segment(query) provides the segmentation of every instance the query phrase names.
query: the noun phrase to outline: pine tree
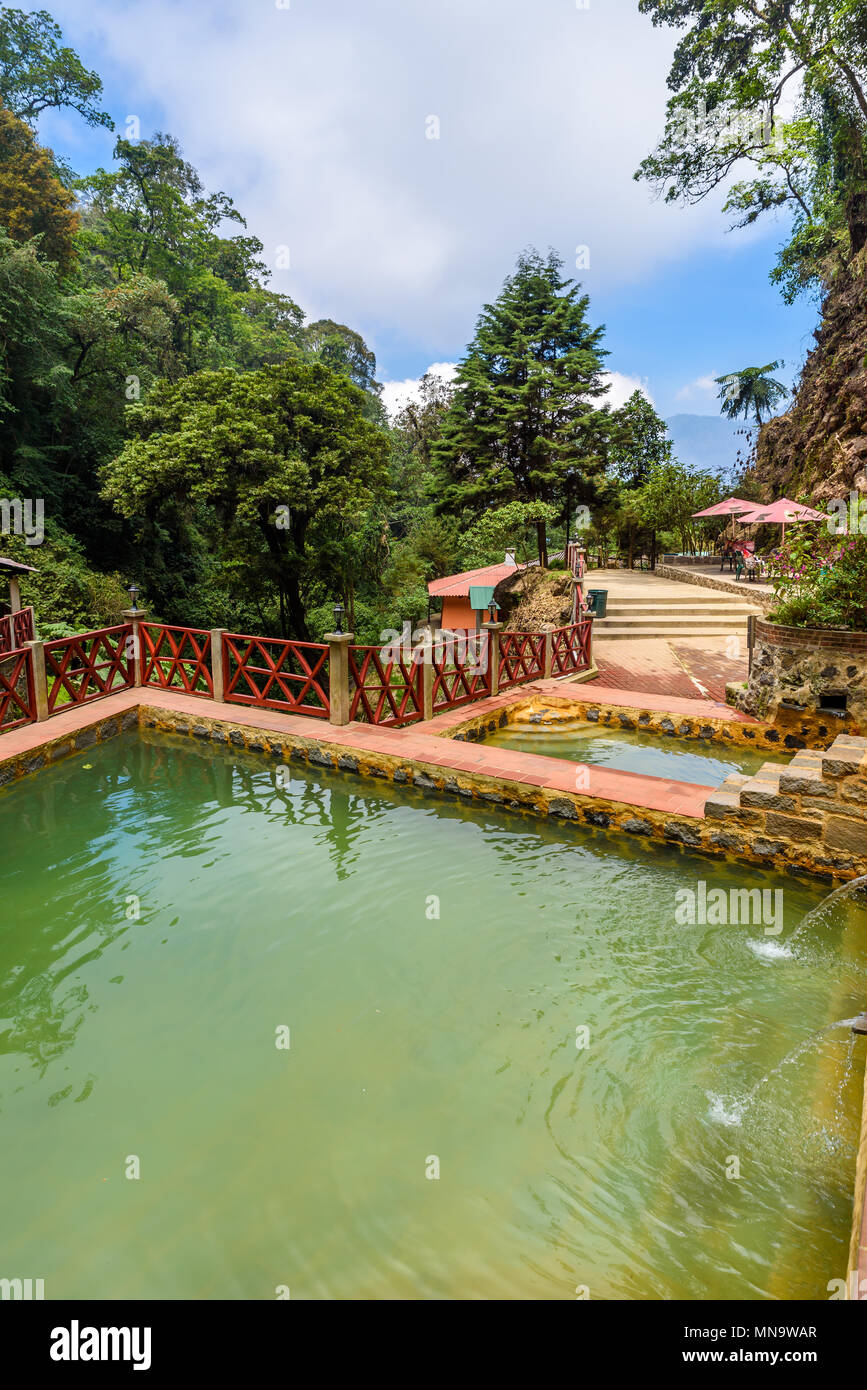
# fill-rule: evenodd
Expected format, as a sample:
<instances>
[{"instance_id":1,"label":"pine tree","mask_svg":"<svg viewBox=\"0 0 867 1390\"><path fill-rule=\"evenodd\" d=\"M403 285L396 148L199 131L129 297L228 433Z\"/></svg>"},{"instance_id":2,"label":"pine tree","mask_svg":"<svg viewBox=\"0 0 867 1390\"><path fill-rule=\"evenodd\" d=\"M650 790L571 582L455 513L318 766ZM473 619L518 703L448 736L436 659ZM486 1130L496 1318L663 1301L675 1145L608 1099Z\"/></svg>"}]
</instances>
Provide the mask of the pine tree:
<instances>
[{"instance_id":1,"label":"pine tree","mask_svg":"<svg viewBox=\"0 0 867 1390\"><path fill-rule=\"evenodd\" d=\"M603 327L591 328L587 321L588 297L575 282L562 278L563 261L552 251L545 260L534 250L523 254L494 304L485 306L478 320L474 338L457 370L454 398L434 455L447 476L440 503L444 510L468 510L477 516L489 507L512 501L554 503L564 507L593 498L593 478L603 466L611 415L594 403L607 389L601 380ZM537 526L540 564L548 563L544 521Z\"/></svg>"}]
</instances>

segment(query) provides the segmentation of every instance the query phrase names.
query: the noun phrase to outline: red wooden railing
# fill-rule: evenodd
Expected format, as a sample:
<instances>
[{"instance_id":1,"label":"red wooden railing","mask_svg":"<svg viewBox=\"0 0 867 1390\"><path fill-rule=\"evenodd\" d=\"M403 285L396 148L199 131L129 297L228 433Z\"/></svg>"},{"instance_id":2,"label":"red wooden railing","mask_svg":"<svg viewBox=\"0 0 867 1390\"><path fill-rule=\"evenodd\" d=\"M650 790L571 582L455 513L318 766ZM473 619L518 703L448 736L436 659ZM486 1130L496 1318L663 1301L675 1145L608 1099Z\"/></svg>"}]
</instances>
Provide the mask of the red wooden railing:
<instances>
[{"instance_id":1,"label":"red wooden railing","mask_svg":"<svg viewBox=\"0 0 867 1390\"><path fill-rule=\"evenodd\" d=\"M327 719L330 712L328 680L328 645L232 634L223 634L224 697L229 702L304 714Z\"/></svg>"},{"instance_id":2,"label":"red wooden railing","mask_svg":"<svg viewBox=\"0 0 867 1390\"><path fill-rule=\"evenodd\" d=\"M424 719L425 662L429 663L433 714L486 697L492 690L488 634L462 630L438 632L428 648L424 643L409 651L351 644L348 649L350 719L395 727ZM225 701L328 719L331 712L328 644L224 633L222 641ZM87 703L134 684L135 670L131 623L44 643L48 714L62 707ZM142 685L214 698L211 634L208 630L142 622L139 626L141 646L140 665ZM0 649L0 732L37 718L31 652L18 646L5 653ZM544 676L546 633L504 632L500 635L499 686L501 690ZM553 677L590 668L591 619L551 631ZM6 618L7 625L18 619L20 630L32 632L32 608Z\"/></svg>"},{"instance_id":3,"label":"red wooden railing","mask_svg":"<svg viewBox=\"0 0 867 1390\"><path fill-rule=\"evenodd\" d=\"M585 619L572 625L556 630L552 633L552 678L590 668L590 650L592 626L592 619Z\"/></svg>"},{"instance_id":4,"label":"red wooden railing","mask_svg":"<svg viewBox=\"0 0 867 1390\"><path fill-rule=\"evenodd\" d=\"M486 632L479 635L461 629L453 642L449 632L439 632L432 646L433 682L433 706L434 712L459 706L490 694L492 683L489 659L489 640Z\"/></svg>"},{"instance_id":5,"label":"red wooden railing","mask_svg":"<svg viewBox=\"0 0 867 1390\"><path fill-rule=\"evenodd\" d=\"M500 634L499 689L503 690L512 686L540 678L544 673L545 633L526 633L505 631Z\"/></svg>"},{"instance_id":6,"label":"red wooden railing","mask_svg":"<svg viewBox=\"0 0 867 1390\"><path fill-rule=\"evenodd\" d=\"M141 645L141 677L142 685L181 690L187 693L213 697L213 682L211 666L211 633L206 630L142 622L139 626Z\"/></svg>"},{"instance_id":7,"label":"red wooden railing","mask_svg":"<svg viewBox=\"0 0 867 1390\"><path fill-rule=\"evenodd\" d=\"M131 624L126 624L48 642L44 644L48 711L53 714L59 706L84 704L134 684L134 666Z\"/></svg>"},{"instance_id":8,"label":"red wooden railing","mask_svg":"<svg viewBox=\"0 0 867 1390\"><path fill-rule=\"evenodd\" d=\"M0 733L36 721L36 706L34 693L32 656L29 648L2 653L0 657Z\"/></svg>"},{"instance_id":9,"label":"red wooden railing","mask_svg":"<svg viewBox=\"0 0 867 1390\"><path fill-rule=\"evenodd\" d=\"M349 645L348 652L351 720L391 726L413 723L423 719L423 667L420 648L407 653L400 647L393 656L390 649L363 645Z\"/></svg>"},{"instance_id":10,"label":"red wooden railing","mask_svg":"<svg viewBox=\"0 0 867 1390\"><path fill-rule=\"evenodd\" d=\"M31 606L20 610L14 614L10 614L0 619L0 656L22 648L29 641L35 640L34 610Z\"/></svg>"}]
</instances>

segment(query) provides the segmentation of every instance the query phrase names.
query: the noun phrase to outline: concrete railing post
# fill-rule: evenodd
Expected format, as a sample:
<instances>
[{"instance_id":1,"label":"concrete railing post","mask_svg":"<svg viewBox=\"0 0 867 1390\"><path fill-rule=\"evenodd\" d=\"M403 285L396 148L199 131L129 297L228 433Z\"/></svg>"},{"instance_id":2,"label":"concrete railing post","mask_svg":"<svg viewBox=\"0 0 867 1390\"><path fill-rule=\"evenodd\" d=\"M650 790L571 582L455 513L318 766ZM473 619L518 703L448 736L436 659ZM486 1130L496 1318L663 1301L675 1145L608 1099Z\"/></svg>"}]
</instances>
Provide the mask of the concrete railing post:
<instances>
[{"instance_id":1,"label":"concrete railing post","mask_svg":"<svg viewBox=\"0 0 867 1390\"><path fill-rule=\"evenodd\" d=\"M213 699L217 702L224 702L225 696L225 683L223 653L223 636L226 629L212 629L210 633L211 645L211 667L213 691Z\"/></svg>"},{"instance_id":2,"label":"concrete railing post","mask_svg":"<svg viewBox=\"0 0 867 1390\"><path fill-rule=\"evenodd\" d=\"M553 637L554 627L550 624L541 624L540 629L544 636L543 678L550 679L552 675L553 665Z\"/></svg>"},{"instance_id":3,"label":"concrete railing post","mask_svg":"<svg viewBox=\"0 0 867 1390\"><path fill-rule=\"evenodd\" d=\"M140 624L147 620L148 614L147 610L137 608L124 610L122 615L126 623L132 624L132 653L134 665L134 686L139 689L142 684L143 658Z\"/></svg>"},{"instance_id":4,"label":"concrete railing post","mask_svg":"<svg viewBox=\"0 0 867 1390\"><path fill-rule=\"evenodd\" d=\"M44 645L44 641L28 641L25 645L31 653L31 664L35 705L37 721L44 721L49 717L48 698L48 691Z\"/></svg>"},{"instance_id":5,"label":"concrete railing post","mask_svg":"<svg viewBox=\"0 0 867 1390\"><path fill-rule=\"evenodd\" d=\"M482 631L487 634L487 656L490 674L490 692L492 696L499 693L500 639L500 634L504 626L502 622L488 621L482 624Z\"/></svg>"},{"instance_id":6,"label":"concrete railing post","mask_svg":"<svg viewBox=\"0 0 867 1390\"><path fill-rule=\"evenodd\" d=\"M433 697L435 674L433 659L433 646L436 639L435 634L431 633L430 637L422 644L422 697L423 711L422 718L426 721L432 719L434 714Z\"/></svg>"},{"instance_id":7,"label":"concrete railing post","mask_svg":"<svg viewBox=\"0 0 867 1390\"><path fill-rule=\"evenodd\" d=\"M349 679L349 648L354 640L354 633L326 633L324 639L329 644L329 723L338 726L345 725L350 722L351 701Z\"/></svg>"}]
</instances>

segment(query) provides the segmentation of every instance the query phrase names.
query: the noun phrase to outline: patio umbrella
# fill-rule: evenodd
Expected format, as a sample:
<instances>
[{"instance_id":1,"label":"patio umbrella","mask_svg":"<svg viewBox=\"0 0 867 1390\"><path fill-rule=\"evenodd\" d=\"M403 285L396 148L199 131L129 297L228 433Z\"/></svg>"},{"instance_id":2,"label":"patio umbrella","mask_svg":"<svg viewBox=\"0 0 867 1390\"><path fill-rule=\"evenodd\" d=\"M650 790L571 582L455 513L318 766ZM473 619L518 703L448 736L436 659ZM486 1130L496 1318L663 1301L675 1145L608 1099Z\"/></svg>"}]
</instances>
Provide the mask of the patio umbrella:
<instances>
[{"instance_id":1,"label":"patio umbrella","mask_svg":"<svg viewBox=\"0 0 867 1390\"><path fill-rule=\"evenodd\" d=\"M756 504L736 497L730 497L723 501L691 515L693 519L710 517L725 516L732 516L732 536L734 536L734 517L740 513L751 510Z\"/></svg>"},{"instance_id":2,"label":"patio umbrella","mask_svg":"<svg viewBox=\"0 0 867 1390\"><path fill-rule=\"evenodd\" d=\"M705 509L692 514L693 519L699 518L732 515L751 510L758 504L734 497L729 498Z\"/></svg>"},{"instance_id":3,"label":"patio umbrella","mask_svg":"<svg viewBox=\"0 0 867 1390\"><path fill-rule=\"evenodd\" d=\"M751 511L738 518L745 524L782 524L782 540L785 540L785 527L787 523L828 520L828 515L784 497L766 506L755 505Z\"/></svg>"}]
</instances>

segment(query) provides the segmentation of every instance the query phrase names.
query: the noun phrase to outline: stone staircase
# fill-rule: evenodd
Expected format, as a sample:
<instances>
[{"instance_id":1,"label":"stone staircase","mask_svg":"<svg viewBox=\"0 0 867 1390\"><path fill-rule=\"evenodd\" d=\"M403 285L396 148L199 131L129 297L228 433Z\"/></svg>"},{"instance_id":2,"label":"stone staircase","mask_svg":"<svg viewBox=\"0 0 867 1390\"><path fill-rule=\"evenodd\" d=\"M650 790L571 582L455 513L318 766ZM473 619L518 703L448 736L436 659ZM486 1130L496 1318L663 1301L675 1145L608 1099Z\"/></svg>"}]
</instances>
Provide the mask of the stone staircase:
<instances>
[{"instance_id":1,"label":"stone staircase","mask_svg":"<svg viewBox=\"0 0 867 1390\"><path fill-rule=\"evenodd\" d=\"M705 803L705 818L721 824L712 839L720 848L741 851L746 840L757 855L773 857L788 853L794 862L807 860L811 868L864 873L867 868L867 738L840 734L827 751L800 749L789 763L768 761L751 777L736 773L730 775Z\"/></svg>"},{"instance_id":2,"label":"stone staircase","mask_svg":"<svg viewBox=\"0 0 867 1390\"><path fill-rule=\"evenodd\" d=\"M594 620L594 642L612 640L662 639L670 641L682 638L725 636L735 633L746 639L747 618L751 614L762 616L762 610L744 599L708 589L690 591L690 586L682 585L683 597L626 596L609 601L605 618Z\"/></svg>"}]
</instances>

